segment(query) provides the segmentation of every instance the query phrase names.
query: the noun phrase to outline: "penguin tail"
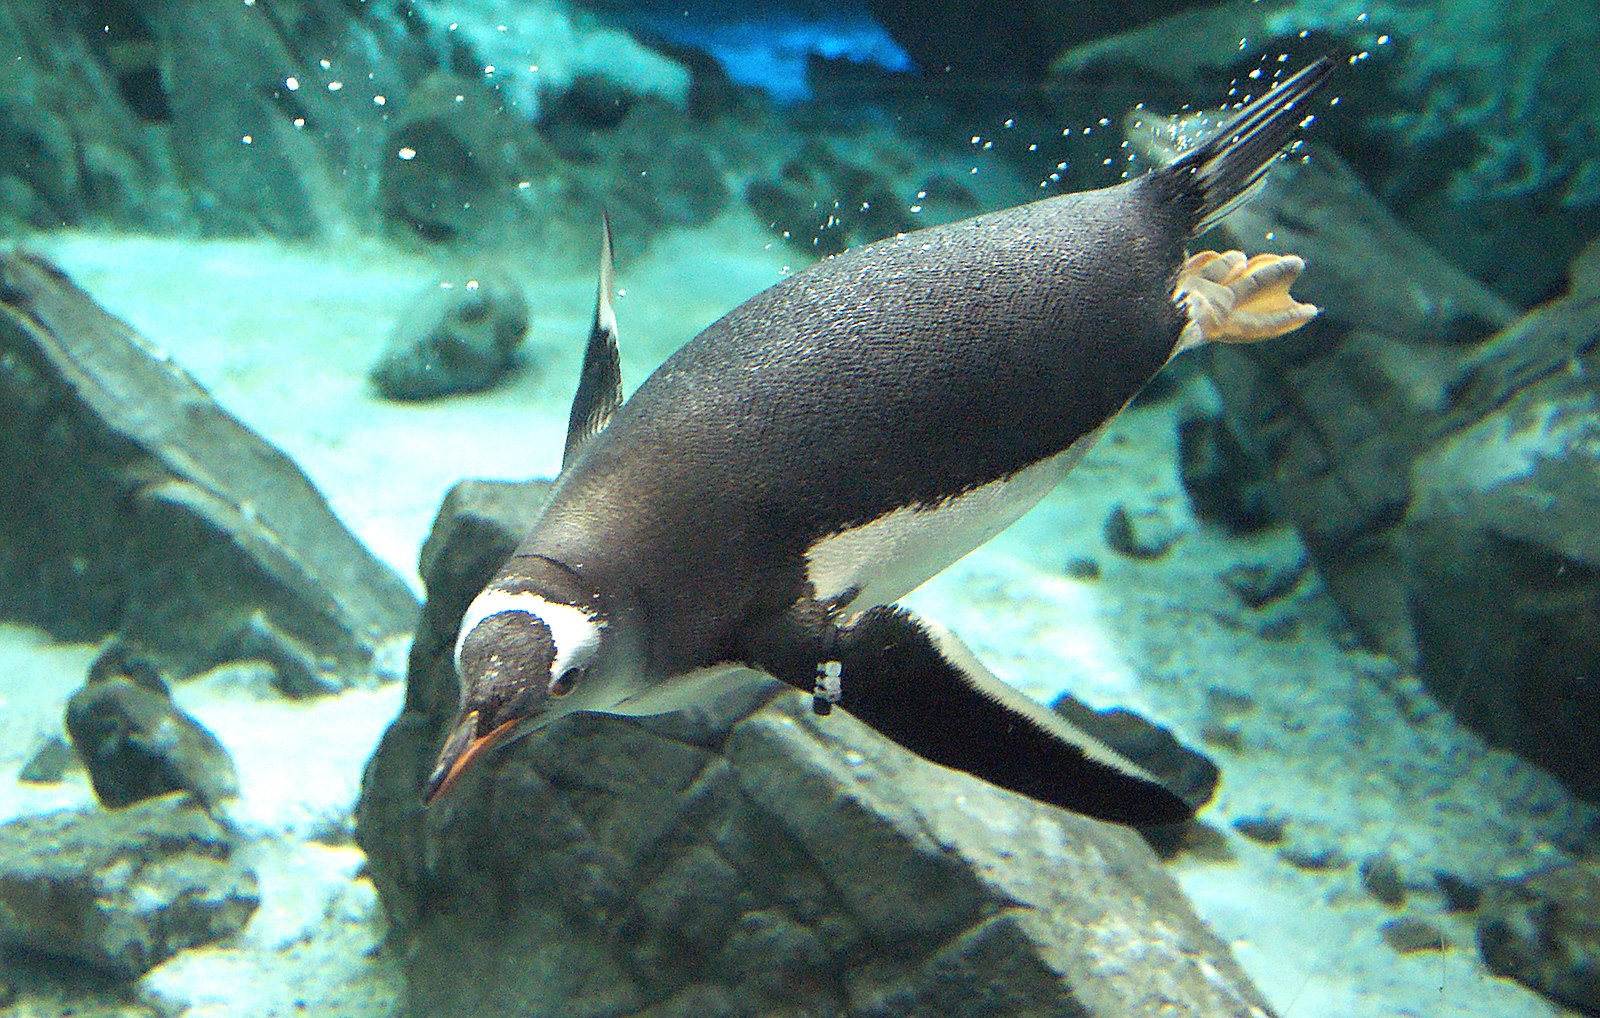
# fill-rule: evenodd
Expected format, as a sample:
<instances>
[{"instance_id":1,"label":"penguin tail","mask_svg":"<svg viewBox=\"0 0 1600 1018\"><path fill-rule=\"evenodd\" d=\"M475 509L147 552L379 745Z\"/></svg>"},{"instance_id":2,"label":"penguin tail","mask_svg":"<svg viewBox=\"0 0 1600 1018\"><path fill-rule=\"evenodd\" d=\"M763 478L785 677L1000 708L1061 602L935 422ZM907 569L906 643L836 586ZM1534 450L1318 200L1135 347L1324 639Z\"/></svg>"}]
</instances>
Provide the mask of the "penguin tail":
<instances>
[{"instance_id":1,"label":"penguin tail","mask_svg":"<svg viewBox=\"0 0 1600 1018\"><path fill-rule=\"evenodd\" d=\"M1307 116L1303 111L1304 101L1326 83L1336 66L1331 58L1323 56L1243 108L1214 135L1153 175L1159 185L1167 186L1176 200L1193 202L1194 234L1203 233L1252 195L1254 189Z\"/></svg>"}]
</instances>

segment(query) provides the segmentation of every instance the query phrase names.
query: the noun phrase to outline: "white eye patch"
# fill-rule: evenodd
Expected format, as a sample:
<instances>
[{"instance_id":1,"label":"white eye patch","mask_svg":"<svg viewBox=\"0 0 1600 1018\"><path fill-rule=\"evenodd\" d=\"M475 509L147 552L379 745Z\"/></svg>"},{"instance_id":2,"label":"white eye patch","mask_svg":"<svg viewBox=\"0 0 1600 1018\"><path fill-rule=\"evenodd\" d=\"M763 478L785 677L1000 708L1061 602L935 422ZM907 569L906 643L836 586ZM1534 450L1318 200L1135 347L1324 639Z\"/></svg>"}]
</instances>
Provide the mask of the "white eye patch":
<instances>
[{"instance_id":1,"label":"white eye patch","mask_svg":"<svg viewBox=\"0 0 1600 1018\"><path fill-rule=\"evenodd\" d=\"M558 679L571 669L587 667L598 650L604 622L594 615L573 605L549 601L535 593L486 589L475 598L464 615L454 649L454 659L459 675L463 645L469 633L487 618L508 612L521 612L537 617L548 627L555 650L550 676L552 680Z\"/></svg>"}]
</instances>

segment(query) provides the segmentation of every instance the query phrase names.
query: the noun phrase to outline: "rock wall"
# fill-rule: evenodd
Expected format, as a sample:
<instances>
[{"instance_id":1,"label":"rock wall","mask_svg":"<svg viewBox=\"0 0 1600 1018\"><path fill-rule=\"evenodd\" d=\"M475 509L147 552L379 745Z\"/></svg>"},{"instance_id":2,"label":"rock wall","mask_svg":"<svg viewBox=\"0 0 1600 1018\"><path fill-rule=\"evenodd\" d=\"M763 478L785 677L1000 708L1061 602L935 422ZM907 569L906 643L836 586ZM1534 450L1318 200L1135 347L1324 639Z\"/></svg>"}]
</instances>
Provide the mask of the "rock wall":
<instances>
[{"instance_id":1,"label":"rock wall","mask_svg":"<svg viewBox=\"0 0 1600 1018\"><path fill-rule=\"evenodd\" d=\"M1548 768L1586 799L1600 798L1600 749L1584 734L1599 725L1600 643L1593 638L1600 613L1600 549L1586 520L1599 500L1600 296L1584 287L1521 318L1503 301L1455 269L1386 213L1331 153L1316 150L1308 164L1284 167L1257 201L1223 224L1231 244L1296 251L1308 260L1301 293L1325 309L1321 318L1295 337L1257 347L1216 348L1207 355L1230 432L1251 455L1267 464L1278 505L1299 530L1328 585L1365 639L1418 670L1438 700L1491 740Z\"/></svg>"}]
</instances>

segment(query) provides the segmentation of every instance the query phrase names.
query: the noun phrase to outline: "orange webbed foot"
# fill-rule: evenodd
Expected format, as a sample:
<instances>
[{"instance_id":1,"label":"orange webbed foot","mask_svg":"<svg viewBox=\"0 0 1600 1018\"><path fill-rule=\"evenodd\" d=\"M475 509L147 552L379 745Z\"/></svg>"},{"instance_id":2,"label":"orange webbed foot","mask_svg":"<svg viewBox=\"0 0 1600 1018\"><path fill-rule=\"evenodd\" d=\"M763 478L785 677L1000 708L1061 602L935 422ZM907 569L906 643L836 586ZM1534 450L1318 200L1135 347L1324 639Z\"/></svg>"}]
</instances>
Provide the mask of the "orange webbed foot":
<instances>
[{"instance_id":1,"label":"orange webbed foot","mask_svg":"<svg viewBox=\"0 0 1600 1018\"><path fill-rule=\"evenodd\" d=\"M1296 300L1288 290L1306 266L1298 256L1263 253L1247 259L1241 251L1203 251L1189 257L1180 271L1174 296L1190 319L1180 339L1179 350L1204 342L1250 343L1282 335L1304 325L1318 314L1319 308Z\"/></svg>"}]
</instances>

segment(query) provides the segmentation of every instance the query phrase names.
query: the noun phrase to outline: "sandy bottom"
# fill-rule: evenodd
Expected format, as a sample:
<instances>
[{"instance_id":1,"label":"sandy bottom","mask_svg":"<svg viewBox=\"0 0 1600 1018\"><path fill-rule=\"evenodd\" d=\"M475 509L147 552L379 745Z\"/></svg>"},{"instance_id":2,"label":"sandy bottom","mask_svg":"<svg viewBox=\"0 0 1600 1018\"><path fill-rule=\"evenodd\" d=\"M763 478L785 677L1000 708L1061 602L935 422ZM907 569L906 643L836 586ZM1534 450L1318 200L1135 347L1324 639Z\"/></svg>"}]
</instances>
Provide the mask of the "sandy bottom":
<instances>
[{"instance_id":1,"label":"sandy bottom","mask_svg":"<svg viewBox=\"0 0 1600 1018\"><path fill-rule=\"evenodd\" d=\"M1175 477L1173 419L1185 402L1208 398L1204 381L1190 380L1172 401L1127 413L1066 484L1016 527L918 591L910 602L955 629L1000 674L1042 700L1068 690L1096 706L1125 705L1167 725L1218 760L1225 779L1206 820L1220 831L1231 860L1178 859L1170 869L1284 1017L1543 1016L1563 1013L1514 983L1489 976L1479 962L1469 921L1446 914L1430 877L1438 868L1479 880L1560 860L1551 842L1586 816L1549 777L1463 732L1391 661L1360 651L1314 576L1266 610L1245 609L1218 578L1232 564L1292 561L1301 553L1292 533L1231 540L1194 522ZM593 303L592 277L542 278L536 264L498 266L526 286L533 313L525 371L496 392L421 405L384 404L364 379L400 312L433 279L471 266L439 264L368 241L314 251L262 242L203 242L54 234L29 244L182 363L221 403L297 460L356 534L414 584L416 552L444 492L459 477L548 477L558 465L568 403ZM303 704L265 694L262 677L242 665L180 686L175 696L231 749L242 774L241 825L258 836L249 850L262 878L263 908L235 943L180 954L139 983L140 999L163 1014L385 1016L401 993L397 970L383 955L375 897L347 836L362 765L402 699L398 682ZM629 386L710 320L786 272L789 256L747 218L732 215L708 230L666 239L641 258L618 252L625 381ZM93 648L56 645L32 630L0 627L0 756L13 771L60 722L63 703L81 681ZM1113 505L1161 513L1182 536L1170 553L1155 561L1125 559L1106 547L1102 526ZM55 787L0 782L0 818L92 802L80 774ZM1237 817L1283 818L1289 846L1302 855L1334 849L1346 864L1306 870L1232 829ZM1383 907L1362 891L1356 863L1387 851L1413 889L1403 910ZM1381 939L1380 924L1404 913L1436 924L1450 947L1400 956ZM1099 578L1073 579L1064 567L1073 560L1094 560ZM1203 731L1232 733L1206 746Z\"/></svg>"}]
</instances>

